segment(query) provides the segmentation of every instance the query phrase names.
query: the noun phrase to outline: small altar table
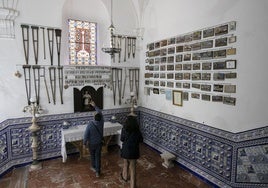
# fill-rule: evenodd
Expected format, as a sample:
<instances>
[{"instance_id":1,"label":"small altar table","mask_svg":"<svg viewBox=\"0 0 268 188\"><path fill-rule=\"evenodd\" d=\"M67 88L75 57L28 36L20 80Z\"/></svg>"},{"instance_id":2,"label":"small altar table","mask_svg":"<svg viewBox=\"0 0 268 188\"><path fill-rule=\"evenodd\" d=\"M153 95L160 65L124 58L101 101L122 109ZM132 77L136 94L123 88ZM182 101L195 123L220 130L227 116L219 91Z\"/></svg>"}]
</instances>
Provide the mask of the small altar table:
<instances>
[{"instance_id":1,"label":"small altar table","mask_svg":"<svg viewBox=\"0 0 268 188\"><path fill-rule=\"evenodd\" d=\"M80 153L80 158L82 157L84 153L83 148L83 139L85 130L87 125L80 125L66 129L62 129L61 134L62 136L61 153L63 160L63 162L66 162L67 158L66 143L68 142L72 142L78 149ZM105 153L107 152L107 148L111 139L113 135L118 135L119 132L118 131L122 129L122 125L120 123L104 122L104 127L103 134L105 142L102 149L102 152Z\"/></svg>"}]
</instances>

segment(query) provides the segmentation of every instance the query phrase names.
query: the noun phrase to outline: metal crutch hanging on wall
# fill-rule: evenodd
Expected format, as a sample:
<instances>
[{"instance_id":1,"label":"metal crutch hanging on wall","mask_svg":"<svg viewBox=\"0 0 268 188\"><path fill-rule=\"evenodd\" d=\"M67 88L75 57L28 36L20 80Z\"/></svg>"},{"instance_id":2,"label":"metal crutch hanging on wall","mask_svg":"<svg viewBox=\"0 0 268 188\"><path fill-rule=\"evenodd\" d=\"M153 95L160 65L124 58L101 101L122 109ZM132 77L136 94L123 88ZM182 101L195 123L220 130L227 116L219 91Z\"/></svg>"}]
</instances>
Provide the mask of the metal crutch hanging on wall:
<instances>
[{"instance_id":1,"label":"metal crutch hanging on wall","mask_svg":"<svg viewBox=\"0 0 268 188\"><path fill-rule=\"evenodd\" d=\"M129 72L129 82L130 92L133 92L134 86L134 78L135 80L134 76L134 72L135 74L134 69L131 69L130 67Z\"/></svg>"},{"instance_id":2,"label":"metal crutch hanging on wall","mask_svg":"<svg viewBox=\"0 0 268 188\"><path fill-rule=\"evenodd\" d=\"M135 58L136 46L136 37L133 37L132 40L132 57Z\"/></svg>"},{"instance_id":3,"label":"metal crutch hanging on wall","mask_svg":"<svg viewBox=\"0 0 268 188\"><path fill-rule=\"evenodd\" d=\"M117 81L116 82L117 77L117 73L116 68L112 68L111 71L112 71L111 74L112 72L111 78L112 76L111 82L112 80L112 88L113 94L114 106L116 103L116 89L117 85L116 87Z\"/></svg>"},{"instance_id":4,"label":"metal crutch hanging on wall","mask_svg":"<svg viewBox=\"0 0 268 188\"><path fill-rule=\"evenodd\" d=\"M130 57L132 47L132 43L131 45L132 38L131 37L127 37L128 51L127 49L128 53L128 60Z\"/></svg>"},{"instance_id":5,"label":"metal crutch hanging on wall","mask_svg":"<svg viewBox=\"0 0 268 188\"><path fill-rule=\"evenodd\" d=\"M36 98L36 102L39 106L40 92L40 65L38 65L38 59L39 37L39 27L35 26L31 26L32 32L33 50L34 53L35 65L32 66L33 70L34 80L35 94Z\"/></svg>"},{"instance_id":6,"label":"metal crutch hanging on wall","mask_svg":"<svg viewBox=\"0 0 268 188\"><path fill-rule=\"evenodd\" d=\"M57 47L58 63L58 74L59 84L59 88L60 94L61 104L63 104L63 66L60 66L60 58L61 42L61 32L63 32L59 29L55 29L56 41Z\"/></svg>"},{"instance_id":7,"label":"metal crutch hanging on wall","mask_svg":"<svg viewBox=\"0 0 268 188\"><path fill-rule=\"evenodd\" d=\"M118 63L122 62L121 61L121 53L122 49L121 48L122 40L122 36L120 35L119 34L117 44L119 49L121 49L118 54Z\"/></svg>"},{"instance_id":8,"label":"metal crutch hanging on wall","mask_svg":"<svg viewBox=\"0 0 268 188\"><path fill-rule=\"evenodd\" d=\"M139 69L137 68L138 69L134 69L134 74L135 76L134 80L135 78L135 84L136 96L138 100L139 92Z\"/></svg>"},{"instance_id":9,"label":"metal crutch hanging on wall","mask_svg":"<svg viewBox=\"0 0 268 188\"><path fill-rule=\"evenodd\" d=\"M45 67L41 67L42 71L43 69L43 74L40 74L40 78L43 77L45 85L45 87L48 99L48 103L50 103L50 98L48 90L48 88L46 80L46 78L45 74L46 76L45 71Z\"/></svg>"},{"instance_id":10,"label":"metal crutch hanging on wall","mask_svg":"<svg viewBox=\"0 0 268 188\"><path fill-rule=\"evenodd\" d=\"M54 29L52 28L47 28L48 38L48 43L50 55L51 65L49 68L49 73L50 83L52 95L53 103L56 104L56 71L54 66L53 68L53 57L54 41Z\"/></svg>"},{"instance_id":11,"label":"metal crutch hanging on wall","mask_svg":"<svg viewBox=\"0 0 268 188\"><path fill-rule=\"evenodd\" d=\"M43 39L43 49L44 55L44 59L46 59L46 51L45 38L45 28L43 27L39 27L42 29Z\"/></svg>"},{"instance_id":12,"label":"metal crutch hanging on wall","mask_svg":"<svg viewBox=\"0 0 268 188\"><path fill-rule=\"evenodd\" d=\"M31 65L29 65L29 26L27 25L21 25L22 33L23 45L25 58L25 62L26 64L22 66L24 71L24 76L26 92L27 99L28 105L30 105L31 91Z\"/></svg>"},{"instance_id":13,"label":"metal crutch hanging on wall","mask_svg":"<svg viewBox=\"0 0 268 188\"><path fill-rule=\"evenodd\" d=\"M124 40L125 44L124 42L124 49L125 47L124 52L124 62L126 62L127 50L127 38L125 35Z\"/></svg>"},{"instance_id":14,"label":"metal crutch hanging on wall","mask_svg":"<svg viewBox=\"0 0 268 188\"><path fill-rule=\"evenodd\" d=\"M123 91L122 96L122 100L124 98L125 90L127 79L127 68L125 66L124 70L125 69L124 73L125 71L124 77L125 75L124 80Z\"/></svg>"},{"instance_id":15,"label":"metal crutch hanging on wall","mask_svg":"<svg viewBox=\"0 0 268 188\"><path fill-rule=\"evenodd\" d=\"M117 77L118 90L119 100L119 105L121 105L121 101L122 87L122 69L121 68L117 68L116 71L117 71L117 75L116 73Z\"/></svg>"}]
</instances>

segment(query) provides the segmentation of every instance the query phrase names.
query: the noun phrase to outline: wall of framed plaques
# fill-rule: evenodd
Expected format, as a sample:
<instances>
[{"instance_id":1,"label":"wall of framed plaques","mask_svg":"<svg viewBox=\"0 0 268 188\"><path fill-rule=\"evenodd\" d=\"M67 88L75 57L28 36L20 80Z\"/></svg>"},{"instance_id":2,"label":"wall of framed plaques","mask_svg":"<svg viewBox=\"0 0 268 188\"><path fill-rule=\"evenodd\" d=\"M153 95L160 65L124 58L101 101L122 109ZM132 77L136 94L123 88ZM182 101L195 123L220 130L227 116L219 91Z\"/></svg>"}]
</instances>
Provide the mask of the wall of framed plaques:
<instances>
[{"instance_id":1,"label":"wall of framed plaques","mask_svg":"<svg viewBox=\"0 0 268 188\"><path fill-rule=\"evenodd\" d=\"M236 91L236 84L233 84L237 76L237 62L236 55L237 51L235 44L237 40L236 31L236 21L230 21L230 22L202 29L172 37L147 44L146 58L145 63L145 89L153 90L156 89L169 89L183 91L183 101L194 100L201 100L205 101L218 102L229 105L236 105L236 99L235 95Z\"/></svg>"}]
</instances>

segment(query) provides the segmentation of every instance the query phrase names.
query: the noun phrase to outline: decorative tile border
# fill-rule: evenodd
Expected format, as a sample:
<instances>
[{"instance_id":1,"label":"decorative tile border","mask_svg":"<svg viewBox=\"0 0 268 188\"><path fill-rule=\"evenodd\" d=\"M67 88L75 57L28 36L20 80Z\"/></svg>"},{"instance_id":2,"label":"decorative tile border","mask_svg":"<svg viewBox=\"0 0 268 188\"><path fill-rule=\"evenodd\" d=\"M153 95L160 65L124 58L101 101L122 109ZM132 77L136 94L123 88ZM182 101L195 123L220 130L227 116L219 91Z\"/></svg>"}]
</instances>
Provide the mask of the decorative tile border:
<instances>
[{"instance_id":1,"label":"decorative tile border","mask_svg":"<svg viewBox=\"0 0 268 188\"><path fill-rule=\"evenodd\" d=\"M25 118L9 119L5 121L0 124L0 164L1 168L0 173L0 177L7 171L12 168L24 164L32 162L31 136L28 128L31 124L31 120L30 116ZM39 117L37 123L41 128L39 132L37 132L38 136L38 159L41 160L57 157L61 156L61 130L63 125L63 121L68 121L71 127L83 124L87 124L93 117L94 112L87 112L85 113L76 113L53 115L43 116ZM129 112L129 108L124 108L118 109L103 110L104 120L109 121L114 114L117 118L117 121L121 123L125 121L126 117Z\"/></svg>"},{"instance_id":2,"label":"decorative tile border","mask_svg":"<svg viewBox=\"0 0 268 188\"><path fill-rule=\"evenodd\" d=\"M161 152L168 151L177 155L176 161L196 174L220 187L244 187L248 188L261 187L267 187L268 167L268 126L235 134L177 117L152 110L146 108L140 107L137 111L145 143ZM26 118L8 119L0 124L0 177L11 168L32 162L32 151L30 147L30 134L27 129L31 124L31 117ZM93 117L93 112L87 112L83 113L76 113L53 115L43 116L38 119L38 125L42 128L38 133L39 142L38 149L38 159L42 160L60 156L61 140L61 136L60 132L62 127L63 121L68 121L71 126L75 126L88 123ZM129 112L129 108L113 109L103 111L104 117L108 121L114 114L117 118L118 122L124 123L127 115Z\"/></svg>"},{"instance_id":3,"label":"decorative tile border","mask_svg":"<svg viewBox=\"0 0 268 188\"><path fill-rule=\"evenodd\" d=\"M211 182L220 187L267 187L266 178L268 174L268 166L267 162L268 156L268 142L267 127L243 132L236 134L210 127L194 122L170 115L144 108L140 108L140 120L141 128L147 144L161 152L168 151L176 155L179 163ZM239 152L246 150L248 158L238 158Z\"/></svg>"}]
</instances>

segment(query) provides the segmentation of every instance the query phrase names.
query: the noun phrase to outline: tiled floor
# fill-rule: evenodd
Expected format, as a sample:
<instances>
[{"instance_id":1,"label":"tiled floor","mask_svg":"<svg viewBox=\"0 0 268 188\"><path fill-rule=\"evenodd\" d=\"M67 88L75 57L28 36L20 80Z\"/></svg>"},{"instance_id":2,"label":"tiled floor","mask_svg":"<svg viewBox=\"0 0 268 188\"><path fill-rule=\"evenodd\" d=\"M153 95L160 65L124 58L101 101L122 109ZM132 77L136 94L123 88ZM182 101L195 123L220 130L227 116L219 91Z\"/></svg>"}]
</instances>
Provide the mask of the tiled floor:
<instances>
[{"instance_id":1,"label":"tiled floor","mask_svg":"<svg viewBox=\"0 0 268 188\"><path fill-rule=\"evenodd\" d=\"M0 187L5 188L80 188L128 188L129 184L120 179L120 174L122 166L122 161L119 154L119 147L115 146L109 147L109 153L102 155L102 173L100 178L96 178L94 173L89 169L89 160L85 158L78 160L79 156L77 153L68 157L67 162L63 164L61 158L51 160L43 161L41 170L32 171L28 171L29 167L25 167L19 168L8 174L0 181ZM162 160L159 154L151 148L146 145L142 144L141 151L141 157L137 163L137 187L140 188L207 188L212 186L205 183L196 177L182 169L177 164L173 168L167 169L162 166Z\"/></svg>"}]
</instances>

